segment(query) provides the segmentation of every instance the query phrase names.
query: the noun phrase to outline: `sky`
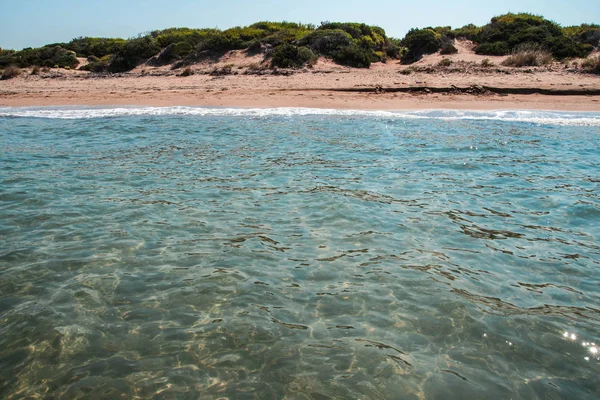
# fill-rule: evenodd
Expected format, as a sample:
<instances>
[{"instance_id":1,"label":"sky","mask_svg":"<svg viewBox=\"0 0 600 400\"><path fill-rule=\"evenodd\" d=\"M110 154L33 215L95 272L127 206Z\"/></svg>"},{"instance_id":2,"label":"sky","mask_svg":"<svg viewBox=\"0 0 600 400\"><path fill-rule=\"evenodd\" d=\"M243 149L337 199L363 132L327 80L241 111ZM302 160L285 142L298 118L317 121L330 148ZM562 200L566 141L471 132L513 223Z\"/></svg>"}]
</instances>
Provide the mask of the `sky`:
<instances>
[{"instance_id":1,"label":"sky","mask_svg":"<svg viewBox=\"0 0 600 400\"><path fill-rule=\"evenodd\" d=\"M459 27L469 23L484 25L494 16L510 12L528 12L544 16L564 26L586 23L600 23L600 7L597 0L504 0L500 1L434 0L414 0L410 1L390 0L260 0L252 1L232 0L0 0L0 48L17 50L27 47L38 47L49 43L66 42L80 36L129 38L148 31L173 27L208 28L226 29L235 26L244 26L260 21L287 21L318 24L324 21L359 22L380 26L386 30L388 36L401 38L411 27L446 26Z\"/></svg>"}]
</instances>

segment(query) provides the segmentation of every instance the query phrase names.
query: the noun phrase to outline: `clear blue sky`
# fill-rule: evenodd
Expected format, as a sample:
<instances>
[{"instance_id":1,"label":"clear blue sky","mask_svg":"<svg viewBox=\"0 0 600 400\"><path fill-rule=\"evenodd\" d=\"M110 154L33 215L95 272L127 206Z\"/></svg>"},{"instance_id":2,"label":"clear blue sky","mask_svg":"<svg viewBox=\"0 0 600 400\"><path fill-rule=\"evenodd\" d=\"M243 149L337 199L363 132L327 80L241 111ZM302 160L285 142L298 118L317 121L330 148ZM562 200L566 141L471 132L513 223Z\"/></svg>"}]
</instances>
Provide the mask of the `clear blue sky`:
<instances>
[{"instance_id":1,"label":"clear blue sky","mask_svg":"<svg viewBox=\"0 0 600 400\"><path fill-rule=\"evenodd\" d=\"M24 47L35 47L54 42L66 42L77 36L116 37L128 38L147 31L171 27L212 28L217 27L223 29L265 20L278 21L282 20L318 24L323 21L353 21L379 25L386 30L389 36L402 37L412 27L447 25L458 27L471 22L480 25L487 23L491 17L508 12L529 12L542 15L563 25L600 22L600 5L598 0L502 0L498 1L436 0L409 1L389 0L256 0L92 0L0 0L0 47L7 49L20 49Z\"/></svg>"}]
</instances>

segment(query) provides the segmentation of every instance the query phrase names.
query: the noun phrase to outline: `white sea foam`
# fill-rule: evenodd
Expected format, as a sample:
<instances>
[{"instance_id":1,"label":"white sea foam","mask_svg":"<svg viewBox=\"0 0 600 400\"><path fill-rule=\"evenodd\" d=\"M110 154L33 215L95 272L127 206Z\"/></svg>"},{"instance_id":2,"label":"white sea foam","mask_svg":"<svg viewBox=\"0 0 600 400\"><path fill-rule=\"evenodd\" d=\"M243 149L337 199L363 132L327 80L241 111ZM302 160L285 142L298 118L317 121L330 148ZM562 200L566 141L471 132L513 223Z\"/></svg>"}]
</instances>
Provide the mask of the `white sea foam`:
<instances>
[{"instance_id":1,"label":"white sea foam","mask_svg":"<svg viewBox=\"0 0 600 400\"><path fill-rule=\"evenodd\" d=\"M298 116L371 117L412 120L417 119L459 120L504 121L530 123L545 125L600 126L600 112L522 111L491 111L445 110L399 111L380 111L298 108L228 108L188 107L178 106L176 107L120 107L104 108L94 107L0 107L0 117L42 118L55 119L75 119L108 118L134 116L238 116L245 117Z\"/></svg>"}]
</instances>

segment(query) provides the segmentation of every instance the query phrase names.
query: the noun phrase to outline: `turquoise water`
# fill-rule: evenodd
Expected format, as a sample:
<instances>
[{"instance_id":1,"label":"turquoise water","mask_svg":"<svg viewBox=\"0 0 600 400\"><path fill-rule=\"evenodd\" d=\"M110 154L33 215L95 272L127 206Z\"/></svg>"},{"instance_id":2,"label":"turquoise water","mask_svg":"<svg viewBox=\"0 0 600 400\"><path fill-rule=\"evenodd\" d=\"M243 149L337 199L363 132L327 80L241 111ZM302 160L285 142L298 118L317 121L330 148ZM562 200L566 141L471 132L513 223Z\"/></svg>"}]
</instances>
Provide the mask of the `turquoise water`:
<instances>
[{"instance_id":1,"label":"turquoise water","mask_svg":"<svg viewBox=\"0 0 600 400\"><path fill-rule=\"evenodd\" d=\"M18 109L0 108L0 398L311 399L593 399L600 393L600 273L600 114L503 112L485 113L439 111L407 113L298 110L171 109Z\"/></svg>"}]
</instances>

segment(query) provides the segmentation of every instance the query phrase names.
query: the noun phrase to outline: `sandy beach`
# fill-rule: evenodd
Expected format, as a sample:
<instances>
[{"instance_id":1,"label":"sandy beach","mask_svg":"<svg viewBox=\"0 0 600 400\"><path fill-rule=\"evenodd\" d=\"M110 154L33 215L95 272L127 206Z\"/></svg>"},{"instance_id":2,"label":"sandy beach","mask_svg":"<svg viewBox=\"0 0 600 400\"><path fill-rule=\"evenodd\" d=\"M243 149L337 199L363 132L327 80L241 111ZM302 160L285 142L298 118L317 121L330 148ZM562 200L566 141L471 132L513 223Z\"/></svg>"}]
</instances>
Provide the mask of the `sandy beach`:
<instances>
[{"instance_id":1,"label":"sandy beach","mask_svg":"<svg viewBox=\"0 0 600 400\"><path fill-rule=\"evenodd\" d=\"M463 109L482 110L499 109L587 111L600 111L600 76L578 72L568 64L558 63L544 67L513 68L500 66L504 57L475 56L468 44L460 43L458 54L450 56L429 55L411 66L403 66L396 60L373 64L369 70L344 67L322 59L313 67L296 70L273 70L266 68L261 56L250 57L241 51L232 51L217 61L206 62L191 66L194 75L183 77L180 70L172 70L170 66L154 67L143 65L128 73L115 75L101 75L75 70L51 69L32 76L26 69L20 77L0 82L0 106L49 106L72 105L108 106L117 105L166 106L297 107L355 109L409 110L420 109ZM453 61L447 68L438 65L444 57ZM487 58L493 65L485 68L480 63Z\"/></svg>"}]
</instances>

